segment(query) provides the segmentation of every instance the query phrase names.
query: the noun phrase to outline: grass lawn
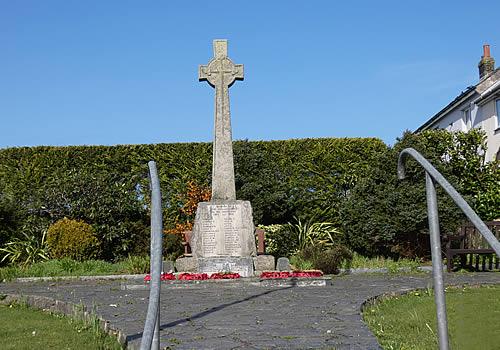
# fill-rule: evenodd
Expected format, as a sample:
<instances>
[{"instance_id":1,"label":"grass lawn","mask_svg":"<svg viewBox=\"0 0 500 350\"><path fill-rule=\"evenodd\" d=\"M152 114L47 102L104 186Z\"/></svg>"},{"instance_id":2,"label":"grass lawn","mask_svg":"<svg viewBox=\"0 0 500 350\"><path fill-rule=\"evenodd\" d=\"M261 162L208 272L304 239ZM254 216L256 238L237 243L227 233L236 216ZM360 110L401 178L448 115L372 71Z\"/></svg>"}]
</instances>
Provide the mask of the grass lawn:
<instances>
[{"instance_id":1,"label":"grass lawn","mask_svg":"<svg viewBox=\"0 0 500 350\"><path fill-rule=\"evenodd\" d=\"M82 321L73 320L65 316L51 314L24 306L16 305L0 305L0 330L1 348L6 350L9 349L121 349L121 347L116 339L103 333L95 324L85 323Z\"/></svg>"},{"instance_id":2,"label":"grass lawn","mask_svg":"<svg viewBox=\"0 0 500 350\"><path fill-rule=\"evenodd\" d=\"M422 265L421 261L403 258L398 260L394 260L390 258L380 257L374 257L368 258L354 252L352 260L342 262L341 268L347 269L352 268L352 269L359 268L387 268L389 272L395 273L400 272L399 269L406 268L412 271L417 271L418 266Z\"/></svg>"},{"instance_id":3,"label":"grass lawn","mask_svg":"<svg viewBox=\"0 0 500 350\"><path fill-rule=\"evenodd\" d=\"M133 256L119 262L114 263L98 260L77 261L66 258L57 260L55 259L36 263L32 265L24 267L18 266L8 266L0 268L0 283L4 280L8 281L18 277L45 277L50 276L54 277L63 276L77 276L100 275L149 273L149 257L141 257Z\"/></svg>"},{"instance_id":4,"label":"grass lawn","mask_svg":"<svg viewBox=\"0 0 500 350\"><path fill-rule=\"evenodd\" d=\"M388 298L367 306L364 310L364 320L375 335L384 349L394 349L417 350L437 349L436 313L433 293L428 291L417 291L404 296ZM486 286L477 288L470 287L462 288L447 288L446 297L450 340L450 348L455 349L479 350L500 349L500 333L498 323L500 316L500 286Z\"/></svg>"}]
</instances>

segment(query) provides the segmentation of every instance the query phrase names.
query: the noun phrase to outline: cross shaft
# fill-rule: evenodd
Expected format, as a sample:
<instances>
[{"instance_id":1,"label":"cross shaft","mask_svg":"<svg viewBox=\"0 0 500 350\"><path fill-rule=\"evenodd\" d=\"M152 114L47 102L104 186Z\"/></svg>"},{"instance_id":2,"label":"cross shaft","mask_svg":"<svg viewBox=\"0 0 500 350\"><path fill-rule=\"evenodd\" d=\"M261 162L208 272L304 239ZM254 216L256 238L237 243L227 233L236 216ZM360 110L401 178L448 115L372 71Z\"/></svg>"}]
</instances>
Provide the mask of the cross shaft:
<instances>
[{"instance_id":1,"label":"cross shaft","mask_svg":"<svg viewBox=\"0 0 500 350\"><path fill-rule=\"evenodd\" d=\"M227 40L214 40L213 44L214 52L214 56L207 65L200 65L199 70L199 80L208 82L216 90L215 99L215 117L213 151L212 184L212 201L227 200L236 200L236 195L234 173L234 165L232 145L232 138L229 102L229 87L233 84L235 80L243 80L244 77L242 64L234 64L227 56Z\"/></svg>"}]
</instances>

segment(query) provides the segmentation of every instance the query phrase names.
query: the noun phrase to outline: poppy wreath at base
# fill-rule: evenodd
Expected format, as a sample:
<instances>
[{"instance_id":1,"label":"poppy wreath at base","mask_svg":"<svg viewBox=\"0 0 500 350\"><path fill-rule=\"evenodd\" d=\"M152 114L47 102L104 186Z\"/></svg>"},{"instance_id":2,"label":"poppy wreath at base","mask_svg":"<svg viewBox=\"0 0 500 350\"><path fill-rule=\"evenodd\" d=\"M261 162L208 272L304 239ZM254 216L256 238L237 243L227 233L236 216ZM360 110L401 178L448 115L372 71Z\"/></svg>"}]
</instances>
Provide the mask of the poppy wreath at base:
<instances>
[{"instance_id":1,"label":"poppy wreath at base","mask_svg":"<svg viewBox=\"0 0 500 350\"><path fill-rule=\"evenodd\" d=\"M205 273L181 273L177 276L177 280L197 280L220 279L237 279L241 277L239 273L214 273L209 276ZM170 273L163 273L161 276L161 281L172 280L176 280L175 274ZM144 282L151 282L151 275L147 274L144 278Z\"/></svg>"},{"instance_id":2,"label":"poppy wreath at base","mask_svg":"<svg viewBox=\"0 0 500 350\"><path fill-rule=\"evenodd\" d=\"M237 279L241 277L239 273L213 273L210 277L210 279Z\"/></svg>"},{"instance_id":3,"label":"poppy wreath at base","mask_svg":"<svg viewBox=\"0 0 500 350\"><path fill-rule=\"evenodd\" d=\"M175 280L176 278L174 274L172 273L162 273L161 276L161 281L171 280ZM147 282L148 282L151 280L151 276L152 275L148 274L144 277L144 281Z\"/></svg>"},{"instance_id":4,"label":"poppy wreath at base","mask_svg":"<svg viewBox=\"0 0 500 350\"><path fill-rule=\"evenodd\" d=\"M209 276L205 273L181 273L177 276L178 280L205 280L209 279Z\"/></svg>"}]
</instances>

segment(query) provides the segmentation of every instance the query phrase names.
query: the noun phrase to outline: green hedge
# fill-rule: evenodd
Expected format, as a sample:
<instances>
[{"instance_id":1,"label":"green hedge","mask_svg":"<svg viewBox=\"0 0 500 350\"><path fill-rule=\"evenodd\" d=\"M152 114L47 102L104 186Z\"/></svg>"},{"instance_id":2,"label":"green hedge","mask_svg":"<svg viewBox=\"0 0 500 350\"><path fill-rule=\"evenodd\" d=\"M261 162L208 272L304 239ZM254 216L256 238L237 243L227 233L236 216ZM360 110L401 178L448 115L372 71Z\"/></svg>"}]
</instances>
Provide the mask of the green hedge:
<instances>
[{"instance_id":1,"label":"green hedge","mask_svg":"<svg viewBox=\"0 0 500 350\"><path fill-rule=\"evenodd\" d=\"M147 161L157 161L163 199L164 223L166 228L174 226L189 180L205 186L210 184L212 155L212 143L176 143L170 144L107 146L40 147L7 148L0 151L0 245L24 229L42 230L63 217L82 220L92 225L101 241L104 258L115 259L137 250L137 244L144 248L149 222L149 185L147 177ZM255 222L260 224L287 223L295 216L305 218L314 216L340 224L338 212L340 205L358 180L364 176L388 146L378 139L308 139L277 141L234 141L235 175L238 198L252 201Z\"/></svg>"},{"instance_id":2,"label":"green hedge","mask_svg":"<svg viewBox=\"0 0 500 350\"><path fill-rule=\"evenodd\" d=\"M350 247L365 254L405 255L424 255L428 253L428 245L424 171L413 160L408 161L407 181L399 181L396 176L397 155L405 147L413 147L422 152L457 188L485 220L500 218L500 169L497 163L484 163L484 134L478 131L452 134L442 130L424 132L417 135L407 133L391 148L379 140L371 138L305 139L278 141L234 141L235 176L238 199L251 200L256 224L268 225L292 222L294 218L330 222L343 229ZM24 232L41 232L54 222L65 217L84 221L92 225L101 243L103 258L111 260L131 254L141 254L148 250L149 204L149 187L147 161L157 161L163 198L164 227L171 228L183 219L179 210L184 203L188 182L192 181L201 186L209 186L211 178L212 143L176 143L148 145L11 148L0 150L0 245ZM462 216L438 186L441 226L448 233L461 223Z\"/></svg>"}]
</instances>

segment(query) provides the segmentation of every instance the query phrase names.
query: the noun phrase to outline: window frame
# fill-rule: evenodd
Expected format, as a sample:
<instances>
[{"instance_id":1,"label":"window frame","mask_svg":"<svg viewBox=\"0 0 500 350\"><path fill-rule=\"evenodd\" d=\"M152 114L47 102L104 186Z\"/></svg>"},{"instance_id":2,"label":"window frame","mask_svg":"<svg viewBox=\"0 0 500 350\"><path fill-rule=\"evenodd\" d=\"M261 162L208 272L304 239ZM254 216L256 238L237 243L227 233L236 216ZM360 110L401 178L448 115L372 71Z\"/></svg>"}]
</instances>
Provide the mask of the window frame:
<instances>
[{"instance_id":1,"label":"window frame","mask_svg":"<svg viewBox=\"0 0 500 350\"><path fill-rule=\"evenodd\" d=\"M495 131L496 131L500 130L500 126L499 124L500 118L499 114L500 110L500 97L495 99L495 107L496 123L496 127Z\"/></svg>"},{"instance_id":2,"label":"window frame","mask_svg":"<svg viewBox=\"0 0 500 350\"><path fill-rule=\"evenodd\" d=\"M466 107L468 108L463 109L463 123L465 127L465 131L468 131L472 129L472 112L471 107Z\"/></svg>"}]
</instances>

